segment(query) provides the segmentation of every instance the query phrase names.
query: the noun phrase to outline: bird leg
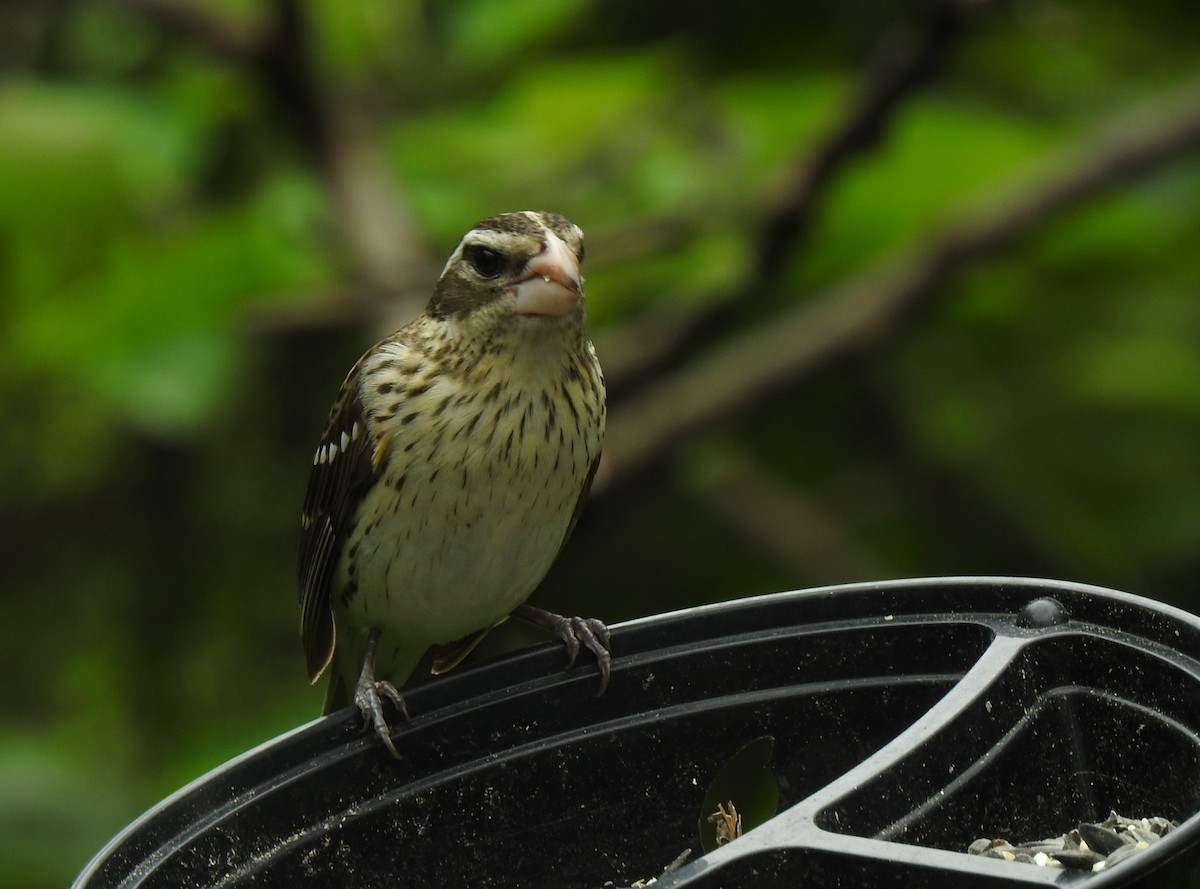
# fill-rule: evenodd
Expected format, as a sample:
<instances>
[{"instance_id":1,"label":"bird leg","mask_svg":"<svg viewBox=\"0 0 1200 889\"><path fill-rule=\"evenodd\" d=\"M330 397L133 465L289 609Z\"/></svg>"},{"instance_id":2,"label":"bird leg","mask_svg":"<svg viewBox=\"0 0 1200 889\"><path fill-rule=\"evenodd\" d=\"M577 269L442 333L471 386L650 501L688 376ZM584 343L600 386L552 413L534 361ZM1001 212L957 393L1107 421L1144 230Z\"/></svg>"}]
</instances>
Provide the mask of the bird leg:
<instances>
[{"instance_id":1,"label":"bird leg","mask_svg":"<svg viewBox=\"0 0 1200 889\"><path fill-rule=\"evenodd\" d=\"M566 668L570 669L577 658L581 645L596 657L601 676L597 697L602 695L608 687L611 667L610 634L606 625L596 618L567 617L526 604L521 604L513 611L512 615L540 628L547 630L566 645L568 655Z\"/></svg>"},{"instance_id":2,"label":"bird leg","mask_svg":"<svg viewBox=\"0 0 1200 889\"><path fill-rule=\"evenodd\" d=\"M372 727L393 757L401 758L391 738L390 729L383 712L382 701L385 697L390 700L405 717L409 717L405 701L393 684L385 680L376 680L374 676L377 645L381 630L373 627L368 634L361 672L355 689L354 700L364 719L364 729Z\"/></svg>"}]
</instances>

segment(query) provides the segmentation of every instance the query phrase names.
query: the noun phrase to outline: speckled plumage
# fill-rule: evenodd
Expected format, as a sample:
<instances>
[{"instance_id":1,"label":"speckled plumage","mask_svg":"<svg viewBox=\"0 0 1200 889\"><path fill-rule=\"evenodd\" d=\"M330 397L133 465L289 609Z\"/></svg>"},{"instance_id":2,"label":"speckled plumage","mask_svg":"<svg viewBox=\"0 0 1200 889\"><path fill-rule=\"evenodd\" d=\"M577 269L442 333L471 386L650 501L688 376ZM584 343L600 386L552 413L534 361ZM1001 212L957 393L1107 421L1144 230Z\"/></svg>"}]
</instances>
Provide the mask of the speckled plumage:
<instances>
[{"instance_id":1,"label":"speckled plumage","mask_svg":"<svg viewBox=\"0 0 1200 889\"><path fill-rule=\"evenodd\" d=\"M526 599L547 572L570 531L598 461L605 420L604 386L600 366L585 333L581 282L582 232L560 215L519 212L484 220L467 234L446 265L429 306L421 316L368 351L347 376L316 454L305 502L299 567L304 645L313 682L332 665L335 701L338 684L353 698L369 631L379 631L374 676L402 685L430 645L450 644L497 624Z\"/></svg>"}]
</instances>

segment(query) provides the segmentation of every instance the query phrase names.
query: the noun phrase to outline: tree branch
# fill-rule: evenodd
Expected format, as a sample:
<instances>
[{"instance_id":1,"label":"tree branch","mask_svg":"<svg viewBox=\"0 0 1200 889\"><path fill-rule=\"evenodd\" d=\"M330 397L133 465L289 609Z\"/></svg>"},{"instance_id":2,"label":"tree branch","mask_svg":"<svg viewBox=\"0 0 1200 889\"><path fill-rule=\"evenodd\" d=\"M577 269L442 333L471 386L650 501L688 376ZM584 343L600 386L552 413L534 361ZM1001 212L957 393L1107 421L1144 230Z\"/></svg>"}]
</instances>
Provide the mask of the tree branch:
<instances>
[{"instance_id":1,"label":"tree branch","mask_svg":"<svg viewBox=\"0 0 1200 889\"><path fill-rule=\"evenodd\" d=\"M965 29L968 15L987 5L988 0L943 0L931 8L921 25L908 25L885 37L870 64L855 100L848 105L848 112L801 162L768 217L758 246L755 278L745 291L756 292L776 278L789 251L794 250L810 230L821 201L841 171L858 156L879 147L903 100L935 75Z\"/></svg>"},{"instance_id":2,"label":"tree branch","mask_svg":"<svg viewBox=\"0 0 1200 889\"><path fill-rule=\"evenodd\" d=\"M672 320L653 313L614 332L610 339L644 341L647 347L627 353L607 371L613 390L632 390L666 368L678 365L700 345L716 339L744 305L771 291L787 257L810 232L825 195L841 173L861 155L879 146L903 101L936 74L965 29L969 18L992 0L938 0L919 24L906 23L882 38L853 100L847 103L847 112L802 159L766 218L755 250L756 260L745 281L736 290ZM649 332L636 329L643 323Z\"/></svg>"},{"instance_id":3,"label":"tree branch","mask_svg":"<svg viewBox=\"0 0 1200 889\"><path fill-rule=\"evenodd\" d=\"M823 583L871 579L887 576L886 569L868 552L859 546L844 517L829 510L819 498L755 463L745 455L725 448L701 474L701 481L688 491L727 521L747 539L755 542L796 573L798 579L817 578Z\"/></svg>"},{"instance_id":4,"label":"tree branch","mask_svg":"<svg viewBox=\"0 0 1200 889\"><path fill-rule=\"evenodd\" d=\"M252 64L261 57L266 35L258 30L240 30L212 11L181 0L123 0L124 5L160 27L164 31L196 43L215 56L225 61L237 64Z\"/></svg>"},{"instance_id":5,"label":"tree branch","mask_svg":"<svg viewBox=\"0 0 1200 889\"><path fill-rule=\"evenodd\" d=\"M403 297L415 287L425 289L432 264L416 231L399 187L381 154L379 143L364 116L344 97L331 101L311 44L310 21L302 0L270 0L265 25L251 32L242 32L217 15L183 0L124 0L125 4L169 31L196 42L221 60L244 67L260 79L271 104L312 166L322 176L341 222L341 237L355 260L367 291Z\"/></svg>"},{"instance_id":6,"label":"tree branch","mask_svg":"<svg viewBox=\"0 0 1200 889\"><path fill-rule=\"evenodd\" d=\"M926 248L877 265L825 294L788 308L774 318L717 345L687 368L658 380L632 400L614 406L607 433L605 459L594 488L599 494L636 478L667 457L673 447L688 436L748 411L783 387L797 383L832 358L899 332L901 319L928 299L966 264L1009 246L1043 222L1137 175L1150 171L1176 156L1200 146L1200 85L1192 84L1170 100L1135 110L1102 133L1086 136L1041 173L1004 190L1008 202L942 232Z\"/></svg>"}]
</instances>

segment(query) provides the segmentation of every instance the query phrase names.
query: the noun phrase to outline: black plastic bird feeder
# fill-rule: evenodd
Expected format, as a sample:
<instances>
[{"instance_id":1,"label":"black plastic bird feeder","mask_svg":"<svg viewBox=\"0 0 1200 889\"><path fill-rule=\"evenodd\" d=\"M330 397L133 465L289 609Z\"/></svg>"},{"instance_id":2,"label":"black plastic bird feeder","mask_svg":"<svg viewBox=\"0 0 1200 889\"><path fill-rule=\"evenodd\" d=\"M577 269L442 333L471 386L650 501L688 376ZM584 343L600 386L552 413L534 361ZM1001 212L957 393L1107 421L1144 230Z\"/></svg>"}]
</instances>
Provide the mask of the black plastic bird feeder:
<instances>
[{"instance_id":1,"label":"black plastic bird feeder","mask_svg":"<svg viewBox=\"0 0 1200 889\"><path fill-rule=\"evenodd\" d=\"M1200 875L1200 618L1139 597L1076 584L1009 578L951 578L849 585L747 599L629 622L614 629L612 684L606 696L595 698L595 670L561 671L561 647L543 645L413 687L406 693L413 719L396 725L396 762L349 710L308 724L226 764L159 804L112 841L81 874L77 887L353 886L602 887L658 877L660 886L980 887L1197 885ZM1140 853L1104 870L1055 869L965 853L978 838L1028 839L1056 835L1079 823L1101 821L1111 812L1168 818L1179 826ZM712 778L736 752L763 735L774 739L771 767L779 788L778 814L704 856L696 828ZM662 870L689 847L695 856L665 877Z\"/></svg>"}]
</instances>

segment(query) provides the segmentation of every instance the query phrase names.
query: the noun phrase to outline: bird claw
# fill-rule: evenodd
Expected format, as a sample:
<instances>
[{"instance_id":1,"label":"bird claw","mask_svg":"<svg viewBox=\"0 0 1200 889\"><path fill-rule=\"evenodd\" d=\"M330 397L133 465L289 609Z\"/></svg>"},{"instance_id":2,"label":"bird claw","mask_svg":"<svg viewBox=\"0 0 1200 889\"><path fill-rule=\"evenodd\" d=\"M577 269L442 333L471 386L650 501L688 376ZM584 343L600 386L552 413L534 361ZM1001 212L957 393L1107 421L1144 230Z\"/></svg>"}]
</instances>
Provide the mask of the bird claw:
<instances>
[{"instance_id":1,"label":"bird claw","mask_svg":"<svg viewBox=\"0 0 1200 889\"><path fill-rule=\"evenodd\" d=\"M383 699L390 700L405 718L409 718L406 704L402 696L392 683L384 680L375 680L365 676L359 678L355 691L354 701L364 720L363 731L372 728L394 758L401 758L392 740L390 727L383 712Z\"/></svg>"},{"instance_id":2,"label":"bird claw","mask_svg":"<svg viewBox=\"0 0 1200 889\"><path fill-rule=\"evenodd\" d=\"M603 695L609 684L611 665L610 633L608 627L599 619L574 617L569 618L523 603L513 610L512 615L550 632L566 645L568 655L567 670L573 666L581 647L585 648L596 657L601 676L597 697Z\"/></svg>"},{"instance_id":3,"label":"bird claw","mask_svg":"<svg viewBox=\"0 0 1200 889\"><path fill-rule=\"evenodd\" d=\"M567 617L558 616L550 631L567 647L567 660L566 669L570 669L574 664L579 653L581 646L595 656L601 675L601 680L597 696L603 695L609 684L611 668L610 635L608 628L603 622L595 618Z\"/></svg>"}]
</instances>

